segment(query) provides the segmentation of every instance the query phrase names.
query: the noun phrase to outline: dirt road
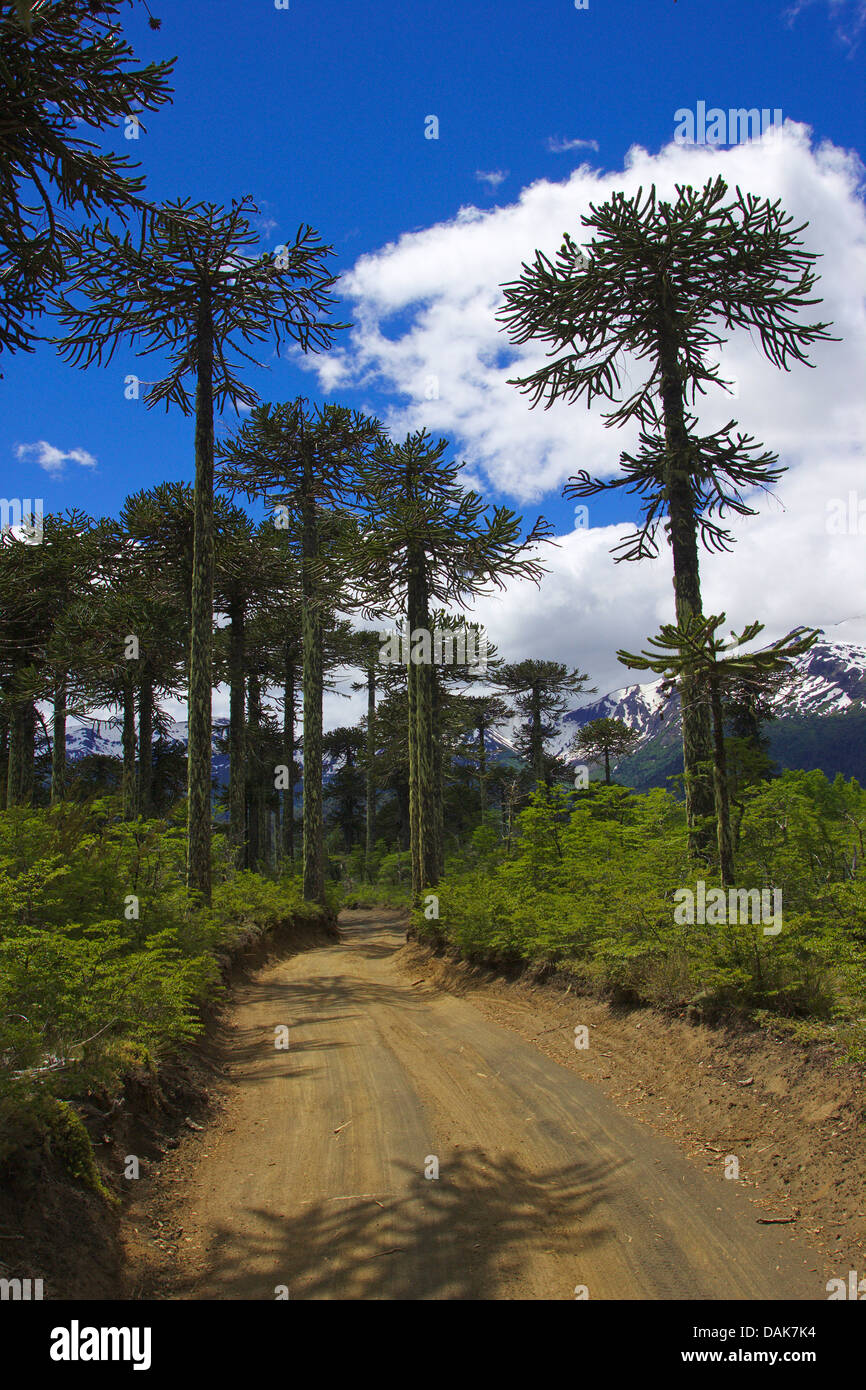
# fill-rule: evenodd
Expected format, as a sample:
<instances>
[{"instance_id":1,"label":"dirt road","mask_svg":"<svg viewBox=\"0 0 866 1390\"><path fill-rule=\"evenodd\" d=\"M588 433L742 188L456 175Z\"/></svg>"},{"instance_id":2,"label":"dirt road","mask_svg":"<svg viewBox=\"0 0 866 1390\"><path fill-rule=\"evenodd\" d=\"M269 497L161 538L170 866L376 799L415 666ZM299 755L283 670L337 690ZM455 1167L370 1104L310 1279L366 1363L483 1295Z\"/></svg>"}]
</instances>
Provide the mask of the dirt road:
<instances>
[{"instance_id":1,"label":"dirt road","mask_svg":"<svg viewBox=\"0 0 866 1390\"><path fill-rule=\"evenodd\" d=\"M343 914L343 941L275 963L239 991L230 1035L228 1101L212 1128L192 1137L163 1175L175 1194L162 1228L177 1254L162 1265L162 1296L211 1299L273 1299L282 1285L291 1299L574 1299L579 1285L594 1299L825 1299L817 1258L786 1227L757 1224L760 1214L736 1184L703 1176L672 1143L624 1114L595 1087L478 1011L470 1002L413 979L402 965L404 932L395 914L371 911ZM289 1049L274 1047L280 1025L289 1027Z\"/></svg>"}]
</instances>

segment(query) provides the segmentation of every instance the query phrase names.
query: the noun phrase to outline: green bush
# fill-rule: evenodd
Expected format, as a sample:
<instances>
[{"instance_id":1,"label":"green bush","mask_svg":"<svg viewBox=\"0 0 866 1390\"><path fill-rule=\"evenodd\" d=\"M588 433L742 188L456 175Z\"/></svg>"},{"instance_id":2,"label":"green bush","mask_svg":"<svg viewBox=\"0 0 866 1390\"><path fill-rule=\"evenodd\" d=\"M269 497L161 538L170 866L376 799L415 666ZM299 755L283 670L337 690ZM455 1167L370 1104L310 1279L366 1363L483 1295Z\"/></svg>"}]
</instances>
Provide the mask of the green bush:
<instances>
[{"instance_id":1,"label":"green bush","mask_svg":"<svg viewBox=\"0 0 866 1390\"><path fill-rule=\"evenodd\" d=\"M65 1097L113 1089L137 1058L151 1065L202 1030L201 1005L220 988L219 956L281 926L299 920L322 920L321 909L304 903L297 879L269 880L249 872L235 872L215 884L211 910L191 903L184 889L185 846L182 828L158 821L122 823L111 816L112 804L100 800L87 807L64 804L50 809L14 808L0 814L0 1121L7 1137L0 1149L1 1161L36 1124L45 1133L62 1122L66 1134L70 1122L51 1107L59 1091ZM336 913L336 894L330 891L329 912Z\"/></svg>"},{"instance_id":2,"label":"green bush","mask_svg":"<svg viewBox=\"0 0 866 1390\"><path fill-rule=\"evenodd\" d=\"M866 820L866 795L856 781L829 783L821 772L787 772L780 778L752 789L744 796L737 852L737 882L744 887L782 890L782 931L765 936L761 925L678 924L675 915L678 889L718 886L711 868L697 874L688 859L683 805L660 789L639 796L621 787L594 786L578 795L557 789L539 792L518 819L511 855L495 851L481 835L460 864L452 861L439 887L439 920L428 921L420 910L413 917L419 936L450 941L466 958L501 963L543 960L606 991L681 1009L688 1004L705 1013L735 1009L794 1019L810 1017L849 1024L854 1036L862 1032L866 978L866 884L862 838Z\"/></svg>"}]
</instances>

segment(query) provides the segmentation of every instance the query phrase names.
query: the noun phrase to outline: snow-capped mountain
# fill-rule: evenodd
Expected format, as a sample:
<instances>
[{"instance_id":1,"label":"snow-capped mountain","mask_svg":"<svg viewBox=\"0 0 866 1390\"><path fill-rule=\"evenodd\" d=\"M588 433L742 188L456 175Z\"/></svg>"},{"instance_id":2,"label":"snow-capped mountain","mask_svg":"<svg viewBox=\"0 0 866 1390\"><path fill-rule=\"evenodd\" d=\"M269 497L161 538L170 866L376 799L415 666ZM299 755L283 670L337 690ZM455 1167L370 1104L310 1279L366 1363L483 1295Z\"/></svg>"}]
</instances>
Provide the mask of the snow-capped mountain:
<instances>
[{"instance_id":1,"label":"snow-capped mountain","mask_svg":"<svg viewBox=\"0 0 866 1390\"><path fill-rule=\"evenodd\" d=\"M779 689L772 702L778 719L807 714L827 715L857 706L866 708L866 649L850 643L819 641L811 650L795 661L795 670ZM640 734L642 743L675 720L679 726L679 699L676 692L668 699L660 692L664 681L660 679L651 683L626 686L565 715L563 722L571 735L591 720L606 717L619 719Z\"/></svg>"},{"instance_id":2,"label":"snow-capped mountain","mask_svg":"<svg viewBox=\"0 0 866 1390\"><path fill-rule=\"evenodd\" d=\"M858 643L823 639L795 663L796 673L786 680L773 699L777 719L767 726L772 755L785 767L821 767L830 777L838 771L866 779L866 647ZM645 684L629 684L565 714L554 750L572 765L579 761L571 748L576 733L589 721L605 717L618 719L640 734L636 752L620 764L617 773L637 786L664 785L668 776L681 769L679 696L663 696L661 679ZM82 720L71 717L67 726L67 755L71 762L89 754L122 757L120 719ZM229 722L218 717L213 726L213 771L218 783L228 782L228 757L224 742ZM498 732L488 731L484 739L489 761L520 761L511 740ZM171 721L168 737L186 746L188 727L186 721ZM327 757L323 771L327 782L336 768ZM465 743L474 744L478 735L469 734ZM298 749L295 760L302 763L302 751Z\"/></svg>"},{"instance_id":3,"label":"snow-capped mountain","mask_svg":"<svg viewBox=\"0 0 866 1390\"><path fill-rule=\"evenodd\" d=\"M104 756L122 758L122 729L119 717L107 719L82 719L71 715L67 722L66 739L67 757L71 762L88 755ZM168 727L167 739L186 745L188 737L188 725L186 721L171 720ZM228 730L228 720L216 718L213 723L213 749L216 756L221 754L220 740Z\"/></svg>"},{"instance_id":4,"label":"snow-capped mountain","mask_svg":"<svg viewBox=\"0 0 866 1390\"><path fill-rule=\"evenodd\" d=\"M811 727L811 742L819 747L822 741L821 720L851 714L866 715L866 648L851 642L820 640L811 650L796 660L792 673L772 699L776 720L768 726L772 754L787 765L824 766L824 760L813 755L810 761L803 758L803 728ZM560 752L574 764L578 759L568 750L577 731L591 720L605 717L618 719L641 735L635 753L621 765L631 773L635 761L651 745L665 745L678 752L681 725L679 695L675 692L667 698L661 694L662 681L624 687L564 715ZM795 724L801 735L796 741L800 761L788 763L786 751L792 744L792 732ZM825 769L831 776L833 766L851 776L847 766L837 757ZM862 732L851 723L851 739L862 741ZM839 741L839 729L834 729L834 740ZM866 749L859 749L860 756L866 757Z\"/></svg>"}]
</instances>

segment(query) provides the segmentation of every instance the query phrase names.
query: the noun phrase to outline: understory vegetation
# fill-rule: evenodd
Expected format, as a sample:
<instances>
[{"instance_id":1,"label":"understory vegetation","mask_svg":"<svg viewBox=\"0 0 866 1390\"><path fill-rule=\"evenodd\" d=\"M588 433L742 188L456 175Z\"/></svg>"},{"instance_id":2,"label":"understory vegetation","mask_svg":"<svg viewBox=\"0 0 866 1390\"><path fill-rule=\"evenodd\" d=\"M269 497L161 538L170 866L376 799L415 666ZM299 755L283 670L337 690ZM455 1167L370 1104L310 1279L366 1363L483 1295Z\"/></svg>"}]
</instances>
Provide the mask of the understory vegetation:
<instances>
[{"instance_id":1,"label":"understory vegetation","mask_svg":"<svg viewBox=\"0 0 866 1390\"><path fill-rule=\"evenodd\" d=\"M52 1150L73 1159L76 1177L91 1172L92 1158L83 1126L76 1147L65 1142L76 1115L65 1102L92 1094L115 1096L132 1068L150 1068L203 1030L203 1009L221 997L224 967L242 950L284 927L300 923L324 923L336 908L336 894L330 889L328 909L304 901L299 879L231 869L227 855L209 909L197 904L184 889L185 841L183 826L165 821L122 822L115 798L105 798L83 805L67 803L48 809L12 808L0 816L0 1163L38 1133Z\"/></svg>"},{"instance_id":2,"label":"understory vegetation","mask_svg":"<svg viewBox=\"0 0 866 1390\"><path fill-rule=\"evenodd\" d=\"M763 923L677 922L677 893L718 887L719 873L689 863L685 806L663 789L636 795L624 787L595 784L582 793L540 789L517 819L510 853L492 828L478 829L469 850L449 861L435 896L415 910L414 921L420 938L454 946L469 960L497 964L546 963L620 999L678 1009L690 1007L706 1018L738 1011L801 1028L808 1019L840 1027L853 1051L865 1057L866 907L862 838L866 817L866 793L854 779L828 781L822 772L789 772L744 791L737 846L738 882L778 891L781 931L765 934Z\"/></svg>"}]
</instances>

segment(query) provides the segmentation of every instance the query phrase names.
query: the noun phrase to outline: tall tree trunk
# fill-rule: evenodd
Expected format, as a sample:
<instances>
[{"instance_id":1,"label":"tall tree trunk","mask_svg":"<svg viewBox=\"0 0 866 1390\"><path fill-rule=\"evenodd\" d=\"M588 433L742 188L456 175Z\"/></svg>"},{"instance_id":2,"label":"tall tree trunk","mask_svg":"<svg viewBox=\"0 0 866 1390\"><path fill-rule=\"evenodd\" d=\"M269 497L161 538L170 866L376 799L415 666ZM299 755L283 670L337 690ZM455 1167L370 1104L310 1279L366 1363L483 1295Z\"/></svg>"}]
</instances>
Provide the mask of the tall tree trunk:
<instances>
[{"instance_id":1,"label":"tall tree trunk","mask_svg":"<svg viewBox=\"0 0 866 1390\"><path fill-rule=\"evenodd\" d=\"M697 534L683 393L672 306L664 305L658 342L666 453L665 486L668 503L676 617L679 625L702 613ZM691 676L680 681L685 789L690 851L694 857L706 858L712 832L713 794L708 772L711 759L711 731L710 710L698 683Z\"/></svg>"},{"instance_id":2,"label":"tall tree trunk","mask_svg":"<svg viewBox=\"0 0 866 1390\"><path fill-rule=\"evenodd\" d=\"M535 684L531 689L531 743L533 771L537 782L545 783L544 748L544 742L542 734L542 724L540 690Z\"/></svg>"},{"instance_id":3,"label":"tall tree trunk","mask_svg":"<svg viewBox=\"0 0 866 1390\"><path fill-rule=\"evenodd\" d=\"M153 740L154 694L153 680L146 669L139 683L138 772L138 814L144 820L150 819L153 813Z\"/></svg>"},{"instance_id":4,"label":"tall tree trunk","mask_svg":"<svg viewBox=\"0 0 866 1390\"><path fill-rule=\"evenodd\" d=\"M35 789L35 754L37 721L35 703L29 700L26 705L23 729L24 733L22 753L21 776L21 805L32 805Z\"/></svg>"},{"instance_id":5,"label":"tall tree trunk","mask_svg":"<svg viewBox=\"0 0 866 1390\"><path fill-rule=\"evenodd\" d=\"M65 799L66 785L66 729L67 707L67 675L65 671L56 676L53 695L51 804L57 804Z\"/></svg>"},{"instance_id":6,"label":"tall tree trunk","mask_svg":"<svg viewBox=\"0 0 866 1390\"><path fill-rule=\"evenodd\" d=\"M420 901L423 879L421 856L420 807L418 764L418 714L417 667L410 659L407 669L408 737L409 841L411 868L412 898L416 904ZM412 630L411 625L407 619L410 635Z\"/></svg>"},{"instance_id":7,"label":"tall tree trunk","mask_svg":"<svg viewBox=\"0 0 866 1390\"><path fill-rule=\"evenodd\" d=\"M260 870L264 844L262 833L263 786L262 781L260 680L257 673L250 673L248 680L248 722L249 736L247 766L247 778L249 817L247 844L246 867L255 871Z\"/></svg>"},{"instance_id":8,"label":"tall tree trunk","mask_svg":"<svg viewBox=\"0 0 866 1390\"><path fill-rule=\"evenodd\" d=\"M8 776L9 754L9 719L5 713L0 712L0 811L6 810L8 803Z\"/></svg>"},{"instance_id":9,"label":"tall tree trunk","mask_svg":"<svg viewBox=\"0 0 866 1390\"><path fill-rule=\"evenodd\" d=\"M734 884L734 861L730 814L730 807L724 738L723 714L718 682L712 681L710 687L713 733L713 779L719 861L722 886L726 889Z\"/></svg>"},{"instance_id":10,"label":"tall tree trunk","mask_svg":"<svg viewBox=\"0 0 866 1390\"><path fill-rule=\"evenodd\" d=\"M431 664L428 668L431 694L429 739L433 755L432 810L434 829L433 854L434 883L438 883L444 869L444 813L446 762L442 747L441 710L441 685L436 667Z\"/></svg>"},{"instance_id":11,"label":"tall tree trunk","mask_svg":"<svg viewBox=\"0 0 866 1390\"><path fill-rule=\"evenodd\" d=\"M402 852L411 851L411 824L408 779L400 778L395 785L397 801L399 828L399 847Z\"/></svg>"},{"instance_id":12,"label":"tall tree trunk","mask_svg":"<svg viewBox=\"0 0 866 1390\"><path fill-rule=\"evenodd\" d=\"M425 889L437 885L435 769L433 742L433 712L432 667L429 662L416 663L410 660L409 675L410 710L409 724L410 740L410 820L413 837L413 897L418 900ZM413 548L408 564L407 610L410 638L410 658L412 649L411 634L418 630L430 632L428 601L424 555L417 548Z\"/></svg>"},{"instance_id":13,"label":"tall tree trunk","mask_svg":"<svg viewBox=\"0 0 866 1390\"><path fill-rule=\"evenodd\" d=\"M245 862L246 800L245 652L246 640L244 602L238 595L234 595L229 605L230 632L229 637L229 672L230 694L229 727L229 838L234 850L235 863L242 866Z\"/></svg>"},{"instance_id":14,"label":"tall tree trunk","mask_svg":"<svg viewBox=\"0 0 866 1390\"><path fill-rule=\"evenodd\" d=\"M322 618L317 584L314 569L319 547L313 480L312 460L306 452L304 464L304 495L302 505L302 566L303 710L303 847L304 861L303 892L306 900L325 904L325 885L322 769L323 753L323 647Z\"/></svg>"},{"instance_id":15,"label":"tall tree trunk","mask_svg":"<svg viewBox=\"0 0 866 1390\"><path fill-rule=\"evenodd\" d=\"M188 838L187 887L207 905L211 904L212 668L214 563L213 428L213 330L209 290L203 290L197 329L194 526L188 708L189 724L188 761Z\"/></svg>"},{"instance_id":16,"label":"tall tree trunk","mask_svg":"<svg viewBox=\"0 0 866 1390\"><path fill-rule=\"evenodd\" d=\"M32 701L26 698L12 698L9 731L9 747L7 777L7 803L9 807L30 804L33 790L35 750L35 709Z\"/></svg>"},{"instance_id":17,"label":"tall tree trunk","mask_svg":"<svg viewBox=\"0 0 866 1390\"><path fill-rule=\"evenodd\" d=\"M605 785L611 785L610 764L610 749L606 744L604 748L605 770Z\"/></svg>"},{"instance_id":18,"label":"tall tree trunk","mask_svg":"<svg viewBox=\"0 0 866 1390\"><path fill-rule=\"evenodd\" d=\"M131 671L125 670L124 675L122 702L122 751L123 759L122 782L122 816L125 821L134 820L136 811L136 740L135 717L135 687Z\"/></svg>"},{"instance_id":19,"label":"tall tree trunk","mask_svg":"<svg viewBox=\"0 0 866 1390\"><path fill-rule=\"evenodd\" d=\"M479 715L477 725L477 729L479 740L478 770L479 784L479 795L482 827L485 821L487 806L487 771L485 738L486 728L485 716Z\"/></svg>"},{"instance_id":20,"label":"tall tree trunk","mask_svg":"<svg viewBox=\"0 0 866 1390\"><path fill-rule=\"evenodd\" d=\"M375 758L376 752L376 667L375 658L371 658L367 667L367 711L366 756L365 857L365 878L367 882L371 881L376 811Z\"/></svg>"},{"instance_id":21,"label":"tall tree trunk","mask_svg":"<svg viewBox=\"0 0 866 1390\"><path fill-rule=\"evenodd\" d=\"M292 866L294 861L294 765L295 743L295 694L296 674L294 646L287 641L285 650L284 681L283 744L283 760L287 770L287 785L282 794L282 854Z\"/></svg>"}]
</instances>

